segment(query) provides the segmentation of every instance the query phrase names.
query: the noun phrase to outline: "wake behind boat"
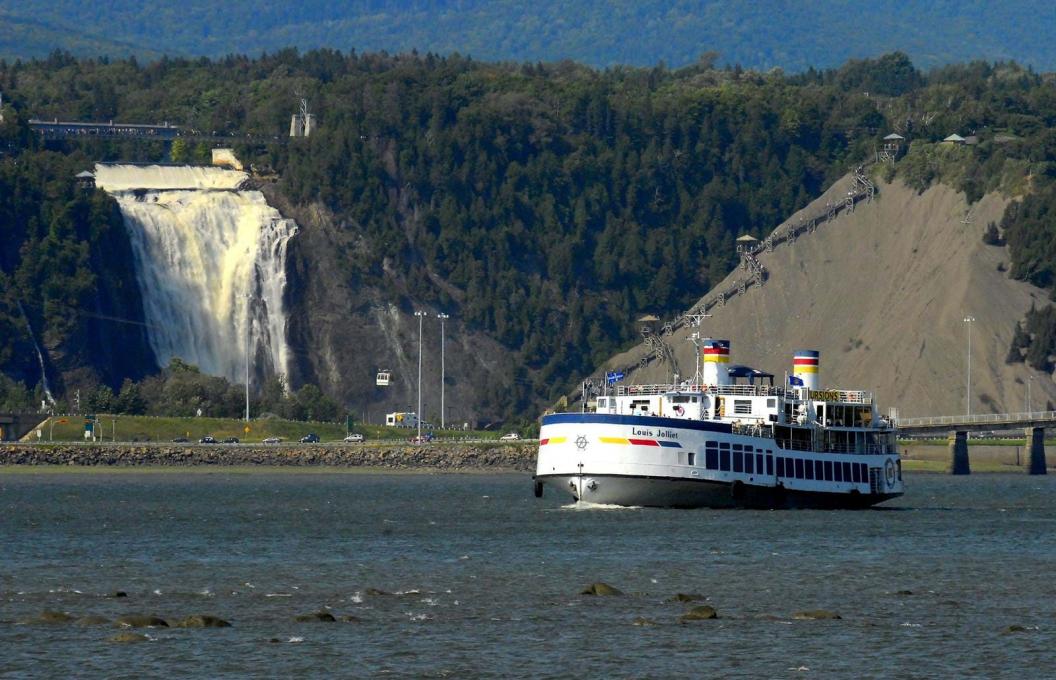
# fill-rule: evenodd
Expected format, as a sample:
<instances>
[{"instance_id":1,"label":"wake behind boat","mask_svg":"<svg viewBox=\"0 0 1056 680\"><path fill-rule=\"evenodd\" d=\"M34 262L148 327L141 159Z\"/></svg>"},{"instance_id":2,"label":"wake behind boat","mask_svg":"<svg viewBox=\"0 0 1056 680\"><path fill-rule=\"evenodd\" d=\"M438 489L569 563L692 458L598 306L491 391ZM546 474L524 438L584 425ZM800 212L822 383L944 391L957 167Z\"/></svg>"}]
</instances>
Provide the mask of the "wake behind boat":
<instances>
[{"instance_id":1,"label":"wake behind boat","mask_svg":"<svg viewBox=\"0 0 1056 680\"><path fill-rule=\"evenodd\" d=\"M537 497L546 484L581 501L599 504L670 507L863 508L902 495L904 487L894 425L879 414L871 392L817 388L820 353L812 350L796 351L788 386L774 386L773 375L743 366L729 366L730 342L708 338L699 344L698 368L692 381L662 385L614 385L592 400L585 391L583 411L543 416L535 480Z\"/></svg>"}]
</instances>

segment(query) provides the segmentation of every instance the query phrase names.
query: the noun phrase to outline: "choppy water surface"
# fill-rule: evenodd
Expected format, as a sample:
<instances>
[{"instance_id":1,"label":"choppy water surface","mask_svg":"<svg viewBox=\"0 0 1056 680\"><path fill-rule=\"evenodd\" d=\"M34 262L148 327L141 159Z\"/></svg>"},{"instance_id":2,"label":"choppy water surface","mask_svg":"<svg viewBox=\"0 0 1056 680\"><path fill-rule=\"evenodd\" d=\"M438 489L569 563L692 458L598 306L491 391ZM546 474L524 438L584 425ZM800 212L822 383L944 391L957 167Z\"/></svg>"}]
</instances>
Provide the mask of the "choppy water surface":
<instances>
[{"instance_id":1,"label":"choppy water surface","mask_svg":"<svg viewBox=\"0 0 1056 680\"><path fill-rule=\"evenodd\" d=\"M576 509L554 495L535 500L526 476L300 474L248 473L0 474L0 674L50 677L95 675L284 676L448 676L657 677L1039 677L1056 670L1056 538L1055 479L1018 476L912 476L908 496L873 511L698 511L639 509ZM115 618L125 613L153 613L169 619L200 613L218 615L234 625L224 629L149 629L150 642L115 644L113 627L20 623L47 609ZM669 601L677 593L703 593L722 618L682 625L675 620L689 605ZM577 593L593 581L604 581L626 591L623 597L589 597ZM793 621L793 612L822 607L842 614L840 621ZM294 616L325 608L354 622L297 623ZM120 589L128 598L105 597ZM640 616L656 625L634 625Z\"/></svg>"}]
</instances>

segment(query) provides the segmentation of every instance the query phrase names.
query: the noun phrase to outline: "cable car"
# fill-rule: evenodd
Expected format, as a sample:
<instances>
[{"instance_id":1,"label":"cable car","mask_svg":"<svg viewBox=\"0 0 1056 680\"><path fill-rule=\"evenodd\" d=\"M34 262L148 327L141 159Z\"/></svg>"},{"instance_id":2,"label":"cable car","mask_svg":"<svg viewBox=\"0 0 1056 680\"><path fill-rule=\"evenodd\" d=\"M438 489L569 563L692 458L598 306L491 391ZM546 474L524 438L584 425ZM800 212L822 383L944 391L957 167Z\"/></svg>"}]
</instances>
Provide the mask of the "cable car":
<instances>
[{"instance_id":1,"label":"cable car","mask_svg":"<svg viewBox=\"0 0 1056 680\"><path fill-rule=\"evenodd\" d=\"M376 386L388 386L390 383L390 370L379 370L376 377Z\"/></svg>"}]
</instances>

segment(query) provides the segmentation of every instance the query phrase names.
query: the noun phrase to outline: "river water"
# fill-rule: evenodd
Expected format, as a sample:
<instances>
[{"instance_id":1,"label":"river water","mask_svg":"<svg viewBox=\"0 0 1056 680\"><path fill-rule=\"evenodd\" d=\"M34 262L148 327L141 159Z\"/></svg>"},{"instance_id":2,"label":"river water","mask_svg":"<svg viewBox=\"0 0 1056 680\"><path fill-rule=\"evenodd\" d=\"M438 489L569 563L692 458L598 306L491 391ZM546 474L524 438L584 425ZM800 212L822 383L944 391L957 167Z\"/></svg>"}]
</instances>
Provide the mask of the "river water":
<instances>
[{"instance_id":1,"label":"river water","mask_svg":"<svg viewBox=\"0 0 1056 680\"><path fill-rule=\"evenodd\" d=\"M450 475L191 472L0 474L0 676L93 676L290 677L672 677L1041 677L1056 672L1056 479L1010 475L909 475L906 497L868 511L741 511L579 508L552 494L535 500L526 475ZM218 615L234 624L224 629L143 628L150 641L117 644L113 626L26 623L45 610L113 618L128 613L152 613L171 620L194 614ZM671 601L675 593L700 593L721 618L679 625L676 618L691 605ZM625 592L616 598L579 595L585 585L602 580ZM299 623L294 616L324 609L356 621ZM795 611L835 610L842 620L793 620Z\"/></svg>"}]
</instances>

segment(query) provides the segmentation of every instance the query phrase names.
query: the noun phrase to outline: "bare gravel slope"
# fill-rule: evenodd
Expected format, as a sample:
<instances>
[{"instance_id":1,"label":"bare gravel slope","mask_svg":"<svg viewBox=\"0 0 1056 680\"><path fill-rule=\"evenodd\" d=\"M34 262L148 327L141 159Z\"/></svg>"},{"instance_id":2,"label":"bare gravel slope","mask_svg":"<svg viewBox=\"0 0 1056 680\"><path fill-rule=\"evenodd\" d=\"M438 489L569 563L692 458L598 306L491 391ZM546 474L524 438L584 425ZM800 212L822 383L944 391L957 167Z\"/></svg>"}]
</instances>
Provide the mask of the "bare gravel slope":
<instances>
[{"instance_id":1,"label":"bare gravel slope","mask_svg":"<svg viewBox=\"0 0 1056 680\"><path fill-rule=\"evenodd\" d=\"M999 221L1009 199L992 193L972 207L970 224L962 223L968 210L964 196L947 186L936 186L920 195L899 182L881 185L878 197L795 241L759 258L771 275L763 288L752 287L711 312L715 316L705 321L704 334L732 340L732 363L743 363L774 372L781 381L796 348L821 350L821 385L876 390L882 409L897 407L902 416L959 414L965 411L967 340L966 315L972 315L972 413L1018 411L1025 407L1027 376L1033 374L1032 400L1035 411L1056 400L1056 387L1051 376L1005 360L1015 324L1036 300L1040 307L1048 299L1044 290L1009 279L997 266L1009 260L1005 248L984 245L980 236L988 221ZM693 349L685 327L666 339L675 351L679 372L686 377L694 371ZM670 379L671 368L653 361L648 367L627 375L629 380L643 383ZM623 366L643 355L645 347L640 346L610 361L609 366ZM823 206L828 197L846 192L846 180L840 181L815 203ZM726 289L742 274L736 271L716 289Z\"/></svg>"}]
</instances>

